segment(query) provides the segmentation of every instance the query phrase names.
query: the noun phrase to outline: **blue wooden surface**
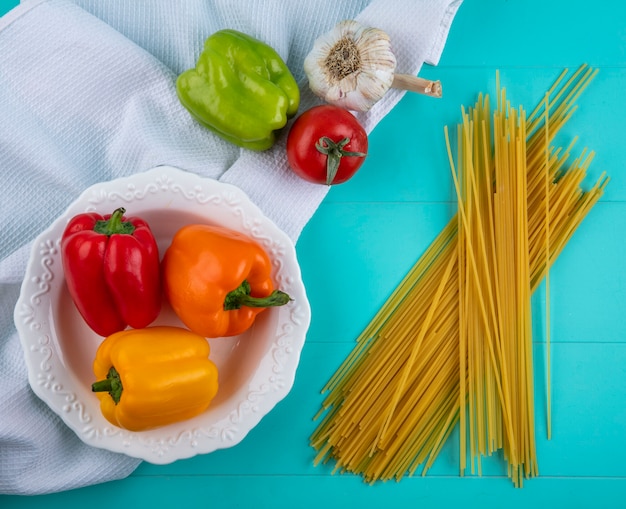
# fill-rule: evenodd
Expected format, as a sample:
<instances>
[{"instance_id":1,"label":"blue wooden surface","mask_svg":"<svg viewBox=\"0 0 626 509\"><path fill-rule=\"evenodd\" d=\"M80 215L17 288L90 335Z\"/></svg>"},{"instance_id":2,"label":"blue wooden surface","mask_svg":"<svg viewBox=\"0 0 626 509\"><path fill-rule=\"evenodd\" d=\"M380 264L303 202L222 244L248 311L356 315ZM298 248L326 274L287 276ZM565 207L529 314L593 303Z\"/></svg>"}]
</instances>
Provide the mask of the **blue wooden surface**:
<instances>
[{"instance_id":1,"label":"blue wooden surface","mask_svg":"<svg viewBox=\"0 0 626 509\"><path fill-rule=\"evenodd\" d=\"M344 507L517 507L626 508L626 278L626 22L626 4L617 0L595 3L572 0L465 0L457 15L438 68L425 67L422 75L443 81L444 97L441 101L410 94L377 126L370 139L370 156L354 180L332 189L304 231L296 246L314 316L293 390L237 447L163 466L143 464L128 479L47 496L0 498L1 508L149 506L291 508ZM328 467L313 467L314 452L307 444L315 425L312 419L322 400L320 389L352 348L355 339L405 273L455 212L454 193L443 139L443 126L457 123L461 105L471 105L479 92L494 93L496 68L511 100L531 109L564 67L575 68L584 62L600 69L599 75L580 101L580 108L563 133L564 140L580 135L579 148L586 146L598 152L590 171L591 179L605 170L612 179L604 196L569 243L551 272L551 297L553 389L553 439L546 439L543 375L545 352L542 335L536 337L538 459L540 476L525 483L523 489L513 489L498 458L487 462L483 478L458 476L457 435L452 436L428 476L369 486L358 477L332 475ZM18 1L2 0L0 14L10 10ZM540 319L543 302L539 291L533 304Z\"/></svg>"}]
</instances>

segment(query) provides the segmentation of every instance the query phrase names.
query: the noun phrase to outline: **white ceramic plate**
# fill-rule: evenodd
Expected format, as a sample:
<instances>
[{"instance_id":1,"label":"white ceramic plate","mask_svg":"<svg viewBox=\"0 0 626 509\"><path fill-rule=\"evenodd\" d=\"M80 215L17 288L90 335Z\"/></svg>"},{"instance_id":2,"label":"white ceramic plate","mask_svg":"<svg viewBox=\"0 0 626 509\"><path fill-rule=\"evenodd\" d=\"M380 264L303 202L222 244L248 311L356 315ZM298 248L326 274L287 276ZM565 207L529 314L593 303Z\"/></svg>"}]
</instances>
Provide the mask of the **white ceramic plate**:
<instances>
[{"instance_id":1,"label":"white ceramic plate","mask_svg":"<svg viewBox=\"0 0 626 509\"><path fill-rule=\"evenodd\" d=\"M15 311L15 321L24 350L31 388L87 444L161 464L235 445L288 393L292 386L310 320L310 310L292 241L252 203L238 188L173 168L163 166L133 176L95 185L89 188L45 231L35 240ZM276 286L290 295L293 300L285 306L270 309L259 315L252 328L239 337L211 339L211 359L218 365L220 386L218 394L207 411L193 419L149 431L131 432L111 425L101 414L97 397L90 391L93 380L92 363L101 338L88 328L78 313L66 288L60 257L60 240L67 221L76 214L88 211L108 213L123 205L129 216L141 216L150 223L162 256L174 233L185 224L196 223L218 224L244 233L259 242L269 254L273 264L273 280ZM167 304L155 324L182 325Z\"/></svg>"}]
</instances>

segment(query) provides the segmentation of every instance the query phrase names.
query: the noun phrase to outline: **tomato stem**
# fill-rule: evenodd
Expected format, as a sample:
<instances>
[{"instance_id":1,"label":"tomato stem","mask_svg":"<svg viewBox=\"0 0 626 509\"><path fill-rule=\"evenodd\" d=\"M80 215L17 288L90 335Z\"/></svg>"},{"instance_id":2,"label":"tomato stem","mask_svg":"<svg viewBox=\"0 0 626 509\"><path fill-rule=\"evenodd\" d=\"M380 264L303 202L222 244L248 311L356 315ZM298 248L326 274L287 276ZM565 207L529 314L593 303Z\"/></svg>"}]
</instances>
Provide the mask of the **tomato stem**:
<instances>
[{"instance_id":1,"label":"tomato stem","mask_svg":"<svg viewBox=\"0 0 626 509\"><path fill-rule=\"evenodd\" d=\"M350 138L346 137L338 142L336 142L327 137L321 137L315 145L318 151L327 156L327 165L326 184L331 185L336 177L342 157L366 157L365 153L349 151L344 150L344 147L350 142Z\"/></svg>"}]
</instances>

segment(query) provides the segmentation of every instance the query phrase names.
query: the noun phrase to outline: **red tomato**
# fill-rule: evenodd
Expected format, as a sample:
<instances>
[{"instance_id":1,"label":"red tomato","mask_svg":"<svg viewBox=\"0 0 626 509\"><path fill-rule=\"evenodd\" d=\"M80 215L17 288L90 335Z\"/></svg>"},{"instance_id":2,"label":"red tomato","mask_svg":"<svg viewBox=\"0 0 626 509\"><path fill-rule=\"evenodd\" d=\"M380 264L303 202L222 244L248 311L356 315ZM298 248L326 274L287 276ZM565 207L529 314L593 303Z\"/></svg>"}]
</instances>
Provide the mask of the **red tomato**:
<instances>
[{"instance_id":1,"label":"red tomato","mask_svg":"<svg viewBox=\"0 0 626 509\"><path fill-rule=\"evenodd\" d=\"M343 183L352 177L363 163L367 152L368 144L367 134L353 114L343 108L331 105L320 105L307 110L293 123L287 139L287 153L288 161L293 171L302 178L311 182L330 185Z\"/></svg>"}]
</instances>

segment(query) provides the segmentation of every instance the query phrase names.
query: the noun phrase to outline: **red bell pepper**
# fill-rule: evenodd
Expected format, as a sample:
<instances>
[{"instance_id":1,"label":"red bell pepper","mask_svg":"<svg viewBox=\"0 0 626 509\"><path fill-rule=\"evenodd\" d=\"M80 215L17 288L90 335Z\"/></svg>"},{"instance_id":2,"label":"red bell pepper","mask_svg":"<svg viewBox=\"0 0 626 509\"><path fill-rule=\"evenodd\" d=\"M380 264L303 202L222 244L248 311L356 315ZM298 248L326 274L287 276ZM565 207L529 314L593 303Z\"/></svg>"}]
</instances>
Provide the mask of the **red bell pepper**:
<instances>
[{"instance_id":1,"label":"red bell pepper","mask_svg":"<svg viewBox=\"0 0 626 509\"><path fill-rule=\"evenodd\" d=\"M141 218L124 218L125 208L119 208L111 214L103 216L97 213L83 213L72 218L66 227L61 242L62 261L68 290L78 310L87 324L99 335L108 336L129 326L136 328L146 327L158 316L161 306L161 285L158 247L149 225Z\"/></svg>"}]
</instances>

